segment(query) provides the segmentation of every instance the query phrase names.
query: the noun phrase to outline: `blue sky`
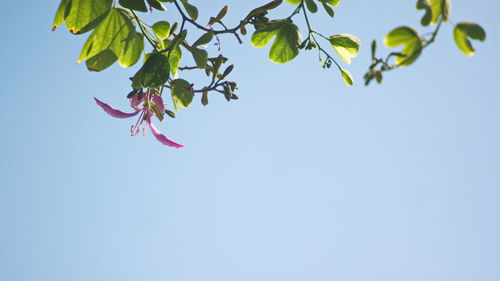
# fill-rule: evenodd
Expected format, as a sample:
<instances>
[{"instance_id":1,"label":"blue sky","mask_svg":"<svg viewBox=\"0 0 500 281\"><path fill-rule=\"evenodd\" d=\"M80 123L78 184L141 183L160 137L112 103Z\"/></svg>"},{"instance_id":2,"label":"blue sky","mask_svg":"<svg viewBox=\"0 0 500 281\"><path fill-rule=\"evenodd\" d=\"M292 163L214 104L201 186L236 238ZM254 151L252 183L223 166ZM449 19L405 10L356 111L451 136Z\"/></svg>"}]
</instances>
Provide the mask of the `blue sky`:
<instances>
[{"instance_id":1,"label":"blue sky","mask_svg":"<svg viewBox=\"0 0 500 281\"><path fill-rule=\"evenodd\" d=\"M304 53L287 65L276 65L267 60L268 49L253 49L247 41L240 47L231 36L223 38L223 52L237 65L231 77L239 83L239 101L228 103L220 96L212 96L206 109L198 102L158 127L170 137L187 146L179 150L162 147L151 135L130 137L129 130L132 120L118 120L108 116L92 102L94 95L119 108L127 109L128 78L139 68L123 69L116 65L101 73L91 73L75 62L87 35L72 36L63 27L53 33L49 30L58 1L4 2L1 81L3 85L1 117L4 121L0 141L0 280L24 281L117 280L227 281L380 280L431 281L500 280L500 97L498 89L499 4L494 1L453 1L452 21L479 21L489 34L484 44L474 43L478 52L474 58L465 57L454 45L451 24L446 24L437 41L413 66L386 75L384 85L363 87L361 79L369 63L369 43L399 25L417 25L421 15L414 10L414 1L390 1L384 3L369 1L345 1L337 9L334 21L322 16L312 17L313 24L326 34L353 33L362 39L361 55L348 67L358 84L347 88L336 71L320 69L316 52ZM263 1L215 1L199 4L205 20L227 3L230 7L228 22L235 22L247 11ZM289 14L293 7L284 5L274 16Z\"/></svg>"}]
</instances>

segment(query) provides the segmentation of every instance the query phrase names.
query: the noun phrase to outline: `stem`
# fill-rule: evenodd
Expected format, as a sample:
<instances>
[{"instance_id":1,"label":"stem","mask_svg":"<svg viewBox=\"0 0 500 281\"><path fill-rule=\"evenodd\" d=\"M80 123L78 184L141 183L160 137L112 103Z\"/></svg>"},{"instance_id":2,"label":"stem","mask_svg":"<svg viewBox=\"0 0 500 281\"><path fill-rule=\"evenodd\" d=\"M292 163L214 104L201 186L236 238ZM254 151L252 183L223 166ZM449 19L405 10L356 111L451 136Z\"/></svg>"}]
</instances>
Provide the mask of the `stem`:
<instances>
[{"instance_id":1,"label":"stem","mask_svg":"<svg viewBox=\"0 0 500 281\"><path fill-rule=\"evenodd\" d=\"M440 19L435 30L432 34L431 38L424 44L423 48L427 47L429 45L434 42L437 35L439 31L442 24L443 20L441 17Z\"/></svg>"},{"instance_id":2,"label":"stem","mask_svg":"<svg viewBox=\"0 0 500 281\"><path fill-rule=\"evenodd\" d=\"M314 32L312 29L308 18L306 9L304 5L304 1L303 3L302 1L300 5L304 13L304 17L310 34Z\"/></svg>"},{"instance_id":3,"label":"stem","mask_svg":"<svg viewBox=\"0 0 500 281\"><path fill-rule=\"evenodd\" d=\"M423 42L421 48L415 51L401 62L393 65L389 65L389 60L390 58L399 54L398 52L391 52L385 59L379 58L374 58L371 66L370 64L369 70L365 75L366 84L368 83L373 79L375 74L394 70L402 66L407 62L410 61L422 53L422 51L430 45L435 42L435 40L443 22L443 18L441 16L434 31L426 35L431 35L431 38L427 40L420 38ZM380 64L383 66L377 70L376 68Z\"/></svg>"},{"instance_id":4,"label":"stem","mask_svg":"<svg viewBox=\"0 0 500 281\"><path fill-rule=\"evenodd\" d=\"M312 39L317 46L319 51L323 53L327 58L327 60L329 60L333 62L341 72L342 69L335 59L325 50L321 47L314 34L316 34L325 39L326 40L330 40L327 37L317 32L312 29L309 21L306 8L303 1L302 1L300 5L299 6L303 11L306 24L308 28L308 38L312 38Z\"/></svg>"},{"instance_id":5,"label":"stem","mask_svg":"<svg viewBox=\"0 0 500 281\"><path fill-rule=\"evenodd\" d=\"M152 47L156 49L157 47L153 40L150 38L143 26L141 21L134 11L130 9L129 10L133 15L139 26L142 33L147 39L152 46Z\"/></svg>"},{"instance_id":6,"label":"stem","mask_svg":"<svg viewBox=\"0 0 500 281\"><path fill-rule=\"evenodd\" d=\"M183 21L187 21L193 25L197 28L207 32L212 32L215 34L213 35L229 33L234 34L240 44L244 43L243 42L237 33L241 26L247 23L248 22L244 21L240 22L240 24L233 28L229 29L226 28L222 30L214 30L210 28L205 27L201 25L187 16L179 5L177 0L172 1L181 15L183 19Z\"/></svg>"}]
</instances>

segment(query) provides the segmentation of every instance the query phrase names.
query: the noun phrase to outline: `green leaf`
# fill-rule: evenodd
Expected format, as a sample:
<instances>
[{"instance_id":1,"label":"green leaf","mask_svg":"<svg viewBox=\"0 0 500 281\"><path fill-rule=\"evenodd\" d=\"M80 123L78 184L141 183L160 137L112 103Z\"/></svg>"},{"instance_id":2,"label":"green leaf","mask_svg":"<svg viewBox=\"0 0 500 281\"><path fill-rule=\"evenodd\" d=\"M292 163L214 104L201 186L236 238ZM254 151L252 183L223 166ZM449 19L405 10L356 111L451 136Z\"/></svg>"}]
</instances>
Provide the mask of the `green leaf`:
<instances>
[{"instance_id":1,"label":"green leaf","mask_svg":"<svg viewBox=\"0 0 500 281\"><path fill-rule=\"evenodd\" d=\"M251 42L254 47L265 47L275 35L276 37L271 47L269 55L270 60L277 63L284 63L290 61L298 55L301 41L301 35L296 25L290 22L281 22L258 30L252 35Z\"/></svg>"},{"instance_id":2,"label":"green leaf","mask_svg":"<svg viewBox=\"0 0 500 281\"><path fill-rule=\"evenodd\" d=\"M448 20L450 13L451 8L451 4L450 0L443 0L442 6L442 10L443 20L446 21Z\"/></svg>"},{"instance_id":3,"label":"green leaf","mask_svg":"<svg viewBox=\"0 0 500 281\"><path fill-rule=\"evenodd\" d=\"M334 11L325 1L321 1L324 9L330 17L334 17Z\"/></svg>"},{"instance_id":4,"label":"green leaf","mask_svg":"<svg viewBox=\"0 0 500 281\"><path fill-rule=\"evenodd\" d=\"M416 5L417 10L425 10L425 13L421 20L421 24L424 26L428 26L431 21L433 17L432 9L430 4L428 0L418 0L417 4Z\"/></svg>"},{"instance_id":5,"label":"green leaf","mask_svg":"<svg viewBox=\"0 0 500 281\"><path fill-rule=\"evenodd\" d=\"M273 24L255 31L251 38L251 43L254 47L258 48L265 47L272 39L276 34L281 27L282 24Z\"/></svg>"},{"instance_id":6,"label":"green leaf","mask_svg":"<svg viewBox=\"0 0 500 281\"><path fill-rule=\"evenodd\" d=\"M88 31L92 29L99 23L102 18L111 8L113 0L71 0L71 7L68 15L65 20L67 28L71 33L76 34L80 34Z\"/></svg>"},{"instance_id":7,"label":"green leaf","mask_svg":"<svg viewBox=\"0 0 500 281\"><path fill-rule=\"evenodd\" d=\"M186 10L188 14L193 21L196 21L198 17L198 9L194 6L190 4L189 4L187 0L182 0L182 2L181 2Z\"/></svg>"},{"instance_id":8,"label":"green leaf","mask_svg":"<svg viewBox=\"0 0 500 281\"><path fill-rule=\"evenodd\" d=\"M340 2L340 0L321 0L319 1L323 1L333 6L337 6Z\"/></svg>"},{"instance_id":9,"label":"green leaf","mask_svg":"<svg viewBox=\"0 0 500 281\"><path fill-rule=\"evenodd\" d=\"M189 82L183 79L177 79L172 81L170 85L171 87L171 92L174 102L180 104L182 107L187 108L191 103L193 99L194 95L194 93Z\"/></svg>"},{"instance_id":10,"label":"green leaf","mask_svg":"<svg viewBox=\"0 0 500 281\"><path fill-rule=\"evenodd\" d=\"M141 33L137 32L134 39L124 55L123 56L119 58L119 64L123 67L129 67L135 64L139 59L144 48L144 37Z\"/></svg>"},{"instance_id":11,"label":"green leaf","mask_svg":"<svg viewBox=\"0 0 500 281\"><path fill-rule=\"evenodd\" d=\"M197 65L197 66L202 68L206 66L208 59L208 52L204 50L197 48L190 48L189 50L192 54L193 58L195 61Z\"/></svg>"},{"instance_id":12,"label":"green leaf","mask_svg":"<svg viewBox=\"0 0 500 281\"><path fill-rule=\"evenodd\" d=\"M99 24L89 37L86 42L79 58L77 62L79 63L85 59L92 59L90 65L99 67L95 68L89 68L89 70L98 71L105 69L111 59L109 52L113 53L117 59L124 57L128 49L134 42L136 38L136 33L134 24L124 10L120 8L113 8L107 15L100 25ZM102 52L105 54L98 57L93 58ZM104 62L97 62L100 58Z\"/></svg>"},{"instance_id":13,"label":"green leaf","mask_svg":"<svg viewBox=\"0 0 500 281\"><path fill-rule=\"evenodd\" d=\"M483 41L486 39L486 33L483 28L479 25L474 23L466 22L461 22L456 25L454 29L454 37L456 44L463 53L467 55L471 56L475 54L475 49L473 48L469 38L476 40Z\"/></svg>"},{"instance_id":14,"label":"green leaf","mask_svg":"<svg viewBox=\"0 0 500 281\"><path fill-rule=\"evenodd\" d=\"M298 29L296 25L291 23L287 23L280 29L276 35L275 41L271 47L269 56L271 61L278 63L283 63L287 62L291 60L297 56L299 52L299 47L302 41L301 36Z\"/></svg>"},{"instance_id":15,"label":"green leaf","mask_svg":"<svg viewBox=\"0 0 500 281\"><path fill-rule=\"evenodd\" d=\"M315 2L313 1L315 0L305 0L306 5L308 9L311 13L316 13L318 9L318 8Z\"/></svg>"},{"instance_id":16,"label":"green leaf","mask_svg":"<svg viewBox=\"0 0 500 281\"><path fill-rule=\"evenodd\" d=\"M353 84L353 80L352 76L349 71L344 69L340 69L341 73L345 83L350 86L354 85Z\"/></svg>"},{"instance_id":17,"label":"green leaf","mask_svg":"<svg viewBox=\"0 0 500 281\"><path fill-rule=\"evenodd\" d=\"M168 81L170 69L169 63L167 58L164 54L160 53L152 53L149 57L140 70L136 73L132 79L132 86L134 89L145 88L155 88L159 87L163 85Z\"/></svg>"},{"instance_id":18,"label":"green leaf","mask_svg":"<svg viewBox=\"0 0 500 281\"><path fill-rule=\"evenodd\" d=\"M450 1L448 0L429 0L432 12L432 18L431 23L435 25L438 21L440 15L444 16L443 17L443 21L445 21L448 19L451 7Z\"/></svg>"},{"instance_id":19,"label":"green leaf","mask_svg":"<svg viewBox=\"0 0 500 281\"><path fill-rule=\"evenodd\" d=\"M249 12L245 18L244 17L243 22L245 22L255 15L258 15L263 13L267 13L268 10L271 10L276 8L281 5L283 1L281 0L274 0L264 5L258 7Z\"/></svg>"},{"instance_id":20,"label":"green leaf","mask_svg":"<svg viewBox=\"0 0 500 281\"><path fill-rule=\"evenodd\" d=\"M152 25L152 27L153 31L158 38L161 39L167 39L170 34L170 23L169 23L166 21L159 21Z\"/></svg>"},{"instance_id":21,"label":"green leaf","mask_svg":"<svg viewBox=\"0 0 500 281\"><path fill-rule=\"evenodd\" d=\"M303 1L301 0L284 0L287 2L293 4L299 4Z\"/></svg>"},{"instance_id":22,"label":"green leaf","mask_svg":"<svg viewBox=\"0 0 500 281\"><path fill-rule=\"evenodd\" d=\"M86 60L86 65L89 71L97 71L95 72L101 71L107 68L113 64L118 59L116 55L110 50L106 49Z\"/></svg>"},{"instance_id":23,"label":"green leaf","mask_svg":"<svg viewBox=\"0 0 500 281\"><path fill-rule=\"evenodd\" d=\"M52 31L55 31L56 28L63 23L65 19L69 13L71 6L70 0L62 0L55 15L52 27Z\"/></svg>"},{"instance_id":24,"label":"green leaf","mask_svg":"<svg viewBox=\"0 0 500 281\"><path fill-rule=\"evenodd\" d=\"M182 52L178 44L170 51L169 61L171 74L175 76L177 75L177 73L180 61L182 57ZM164 40L164 42L166 46L170 46L171 42L170 40Z\"/></svg>"},{"instance_id":25,"label":"green leaf","mask_svg":"<svg viewBox=\"0 0 500 281\"><path fill-rule=\"evenodd\" d=\"M144 0L119 0L119 3L122 7L138 11L143 12L147 12L148 10Z\"/></svg>"},{"instance_id":26,"label":"green leaf","mask_svg":"<svg viewBox=\"0 0 500 281\"><path fill-rule=\"evenodd\" d=\"M225 69L223 73L219 78L220 80L221 78L221 80L226 78L232 71L234 69L234 65L231 65L229 66Z\"/></svg>"},{"instance_id":27,"label":"green leaf","mask_svg":"<svg viewBox=\"0 0 500 281\"><path fill-rule=\"evenodd\" d=\"M198 39L194 42L192 46L195 47L200 45L204 45L209 43L213 38L214 37L214 33L211 31L208 32L204 34Z\"/></svg>"},{"instance_id":28,"label":"green leaf","mask_svg":"<svg viewBox=\"0 0 500 281\"><path fill-rule=\"evenodd\" d=\"M351 62L351 58L358 56L360 45L360 40L355 36L348 34L339 34L328 37L332 46L345 63L350 64Z\"/></svg>"},{"instance_id":29,"label":"green leaf","mask_svg":"<svg viewBox=\"0 0 500 281\"><path fill-rule=\"evenodd\" d=\"M228 7L226 4L219 12L215 18L215 22L217 22L223 19L227 13L228 9Z\"/></svg>"},{"instance_id":30,"label":"green leaf","mask_svg":"<svg viewBox=\"0 0 500 281\"><path fill-rule=\"evenodd\" d=\"M156 0L147 0L148 4L152 7L158 10L165 11L166 9L161 3L160 1Z\"/></svg>"},{"instance_id":31,"label":"green leaf","mask_svg":"<svg viewBox=\"0 0 500 281\"><path fill-rule=\"evenodd\" d=\"M401 52L407 56L405 57L398 56L396 59L396 63L399 65L403 65L407 66L414 62L420 55L422 50L422 45L423 43L418 33L415 29L406 26L402 26L395 29L390 32L384 39L384 43L389 47L396 47L400 45L405 45L404 49Z\"/></svg>"}]
</instances>

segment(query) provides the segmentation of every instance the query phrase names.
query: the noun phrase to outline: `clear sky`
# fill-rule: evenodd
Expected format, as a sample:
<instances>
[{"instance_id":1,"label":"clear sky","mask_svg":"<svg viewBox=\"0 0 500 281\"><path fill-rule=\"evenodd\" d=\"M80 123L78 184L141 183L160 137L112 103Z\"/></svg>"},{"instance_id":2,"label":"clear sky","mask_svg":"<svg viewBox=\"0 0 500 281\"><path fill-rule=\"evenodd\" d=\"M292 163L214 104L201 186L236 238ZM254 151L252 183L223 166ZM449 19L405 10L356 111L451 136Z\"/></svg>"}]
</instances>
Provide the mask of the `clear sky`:
<instances>
[{"instance_id":1,"label":"clear sky","mask_svg":"<svg viewBox=\"0 0 500 281\"><path fill-rule=\"evenodd\" d=\"M412 66L387 75L384 85L362 86L362 76L369 63L369 42L374 38L380 39L394 27L405 24L417 25L422 14L414 11L414 1L344 1L336 10L336 18L312 17L313 24L326 34L353 33L362 39L361 55L349 67L358 84L347 88L335 70L321 70L316 52L304 53L287 65L276 65L267 60L268 49L253 49L246 38L242 47L230 36L223 38L223 51L236 65L232 78L239 82L239 101L228 103L220 96L212 96L206 109L198 102L158 127L171 138L187 146L181 149L163 148L151 135L130 137L129 130L132 120L117 120L106 115L93 101L94 95L118 108L127 109L128 79L139 66L126 69L115 66L99 74L87 72L85 66L74 64L87 35L71 36L63 27L52 33L50 27L58 2L54 1L7 1L3 2L1 58L2 108L0 115L4 121L0 141L0 280L17 281L109 281L113 280L182 281L366 281L499 281L500 277L500 94L498 88L500 4L492 0L453 1L452 20L478 22L487 30L487 42L475 45L478 52L474 58L465 57L454 45L451 24L445 24L437 42ZM266 1L191 0L201 8L204 21L227 3L231 6L227 21L234 23L251 8ZM285 5L272 15L289 14L293 7Z\"/></svg>"}]
</instances>

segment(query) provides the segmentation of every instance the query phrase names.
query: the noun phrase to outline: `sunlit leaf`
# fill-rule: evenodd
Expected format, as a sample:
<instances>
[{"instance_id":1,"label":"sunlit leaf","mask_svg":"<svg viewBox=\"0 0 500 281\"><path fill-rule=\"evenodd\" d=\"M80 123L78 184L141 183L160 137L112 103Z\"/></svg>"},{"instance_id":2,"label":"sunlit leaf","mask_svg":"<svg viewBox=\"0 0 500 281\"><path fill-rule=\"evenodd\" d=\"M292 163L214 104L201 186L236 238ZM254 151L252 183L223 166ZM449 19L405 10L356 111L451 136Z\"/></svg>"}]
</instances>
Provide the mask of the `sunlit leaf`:
<instances>
[{"instance_id":1,"label":"sunlit leaf","mask_svg":"<svg viewBox=\"0 0 500 281\"><path fill-rule=\"evenodd\" d=\"M137 32L131 44L128 48L125 54L119 58L119 64L124 67L128 67L134 65L139 59L144 48L144 37L141 33Z\"/></svg>"},{"instance_id":2,"label":"sunlit leaf","mask_svg":"<svg viewBox=\"0 0 500 281\"><path fill-rule=\"evenodd\" d=\"M69 13L71 6L70 0L62 0L55 15L52 27L52 31L54 31L58 26L62 24Z\"/></svg>"},{"instance_id":3,"label":"sunlit leaf","mask_svg":"<svg viewBox=\"0 0 500 281\"><path fill-rule=\"evenodd\" d=\"M161 39L167 39L170 34L170 23L169 23L166 21L159 21L152 25L152 27L153 31L158 38Z\"/></svg>"},{"instance_id":4,"label":"sunlit leaf","mask_svg":"<svg viewBox=\"0 0 500 281\"><path fill-rule=\"evenodd\" d=\"M252 36L251 42L254 47L264 47L271 41L274 36L276 37L271 47L269 55L270 60L277 63L284 63L290 61L298 55L301 41L301 35L296 25L290 22L282 22L257 30Z\"/></svg>"},{"instance_id":5,"label":"sunlit leaf","mask_svg":"<svg viewBox=\"0 0 500 281\"><path fill-rule=\"evenodd\" d=\"M418 33L415 29L406 26L402 26L395 29L390 32L384 39L384 43L389 47L396 47L401 45L405 46L401 52L406 55L406 57L398 56L396 59L396 63L400 65L409 65L417 59L421 53L422 49L422 41Z\"/></svg>"},{"instance_id":6,"label":"sunlit leaf","mask_svg":"<svg viewBox=\"0 0 500 281\"><path fill-rule=\"evenodd\" d=\"M342 60L348 64L352 63L351 62L351 58L358 56L360 45L360 40L355 36L348 34L338 34L329 37L329 41L332 46L342 59Z\"/></svg>"},{"instance_id":7,"label":"sunlit leaf","mask_svg":"<svg viewBox=\"0 0 500 281\"><path fill-rule=\"evenodd\" d=\"M78 63L86 59L94 61L95 62L90 65L99 66L99 68L88 69L98 71L103 70L102 66L106 66L111 57L108 52L111 52L115 55L116 59L122 58L125 54L136 38L136 33L134 24L124 10L120 8L114 8L109 12L104 20L96 28L88 38L81 53ZM106 63L100 63L95 61L99 58L103 58ZM95 58L94 57L102 52L106 54Z\"/></svg>"},{"instance_id":8,"label":"sunlit leaf","mask_svg":"<svg viewBox=\"0 0 500 281\"><path fill-rule=\"evenodd\" d=\"M69 13L66 18L65 21L67 28L70 32L74 34L78 34L83 33L89 31L95 27L99 23L102 18L111 8L113 0L71 0L71 7Z\"/></svg>"},{"instance_id":9,"label":"sunlit leaf","mask_svg":"<svg viewBox=\"0 0 500 281\"><path fill-rule=\"evenodd\" d=\"M466 22L462 22L457 24L454 29L454 37L456 44L464 54L471 56L476 52L468 38L475 40L484 41L486 38L486 34L483 28L477 24L473 23Z\"/></svg>"},{"instance_id":10,"label":"sunlit leaf","mask_svg":"<svg viewBox=\"0 0 500 281\"><path fill-rule=\"evenodd\" d=\"M446 21L448 19L451 7L450 1L448 0L429 0L432 12L432 18L431 22L432 24L436 24L437 23L440 16L444 17L443 18L443 21Z\"/></svg>"},{"instance_id":11,"label":"sunlit leaf","mask_svg":"<svg viewBox=\"0 0 500 281\"><path fill-rule=\"evenodd\" d=\"M340 0L321 0L319 1L323 1L333 6L337 6L340 2Z\"/></svg>"},{"instance_id":12,"label":"sunlit leaf","mask_svg":"<svg viewBox=\"0 0 500 281\"><path fill-rule=\"evenodd\" d=\"M178 69L180 61L182 57L182 52L178 44L170 51L169 58L170 70L172 74L175 77L177 74ZM172 42L168 40L164 40L166 46L169 46L171 43ZM167 53L164 55L168 55Z\"/></svg>"},{"instance_id":13,"label":"sunlit leaf","mask_svg":"<svg viewBox=\"0 0 500 281\"><path fill-rule=\"evenodd\" d=\"M353 78L349 71L344 69L340 69L341 71L341 73L345 83L350 86L353 85Z\"/></svg>"}]
</instances>

